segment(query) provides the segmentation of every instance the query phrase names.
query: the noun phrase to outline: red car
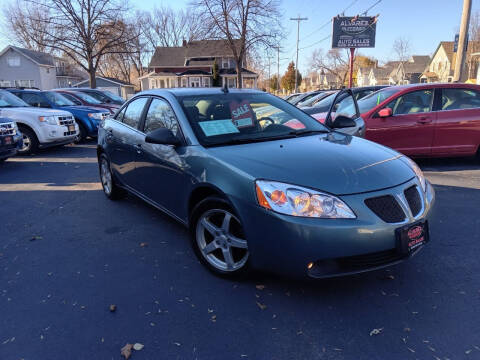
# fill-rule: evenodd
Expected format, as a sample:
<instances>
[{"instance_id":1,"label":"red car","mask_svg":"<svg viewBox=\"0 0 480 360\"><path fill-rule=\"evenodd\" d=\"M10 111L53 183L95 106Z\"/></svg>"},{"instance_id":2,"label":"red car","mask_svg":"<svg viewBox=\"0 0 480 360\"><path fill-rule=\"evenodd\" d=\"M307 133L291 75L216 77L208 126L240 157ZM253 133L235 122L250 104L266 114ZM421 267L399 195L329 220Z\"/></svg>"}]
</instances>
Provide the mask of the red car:
<instances>
[{"instance_id":1,"label":"red car","mask_svg":"<svg viewBox=\"0 0 480 360\"><path fill-rule=\"evenodd\" d=\"M82 105L99 108L105 109L109 110L111 114L114 114L121 106L116 104L111 103L107 104L108 103L102 103L98 100L87 94L79 91L71 90L65 90L53 90L56 92L60 93L75 104L78 105Z\"/></svg>"},{"instance_id":2,"label":"red car","mask_svg":"<svg viewBox=\"0 0 480 360\"><path fill-rule=\"evenodd\" d=\"M480 135L480 86L468 84L454 83L432 84L418 84L390 87L373 93L358 101L359 110L366 125L366 138L392 148L409 156L422 157L463 156L479 155Z\"/></svg>"}]
</instances>

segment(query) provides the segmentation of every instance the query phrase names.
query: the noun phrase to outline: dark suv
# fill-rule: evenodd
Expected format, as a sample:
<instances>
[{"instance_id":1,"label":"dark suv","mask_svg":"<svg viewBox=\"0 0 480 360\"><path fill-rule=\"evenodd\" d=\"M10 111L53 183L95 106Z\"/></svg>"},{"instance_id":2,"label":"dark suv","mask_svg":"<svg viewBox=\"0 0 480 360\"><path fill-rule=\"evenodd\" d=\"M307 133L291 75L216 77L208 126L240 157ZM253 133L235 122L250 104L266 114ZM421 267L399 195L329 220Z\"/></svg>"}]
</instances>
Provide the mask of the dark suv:
<instances>
[{"instance_id":1,"label":"dark suv","mask_svg":"<svg viewBox=\"0 0 480 360\"><path fill-rule=\"evenodd\" d=\"M23 143L22 138L22 134L18 130L16 123L9 119L5 118L0 118L0 163L8 158L16 155L18 150L22 148Z\"/></svg>"}]
</instances>

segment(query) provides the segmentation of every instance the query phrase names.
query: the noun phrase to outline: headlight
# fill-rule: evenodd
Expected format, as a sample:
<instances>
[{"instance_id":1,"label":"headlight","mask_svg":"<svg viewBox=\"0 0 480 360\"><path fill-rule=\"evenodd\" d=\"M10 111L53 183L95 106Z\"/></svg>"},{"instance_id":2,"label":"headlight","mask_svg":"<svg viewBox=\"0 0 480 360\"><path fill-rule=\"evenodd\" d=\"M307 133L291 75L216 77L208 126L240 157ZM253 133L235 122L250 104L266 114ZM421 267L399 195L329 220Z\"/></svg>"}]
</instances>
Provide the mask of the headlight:
<instances>
[{"instance_id":1,"label":"headlight","mask_svg":"<svg viewBox=\"0 0 480 360\"><path fill-rule=\"evenodd\" d=\"M352 219L356 217L352 210L341 200L334 196L298 186L277 182L261 180L257 180L255 184L258 204L263 207L283 214L302 217L326 218L347 219Z\"/></svg>"},{"instance_id":2,"label":"headlight","mask_svg":"<svg viewBox=\"0 0 480 360\"><path fill-rule=\"evenodd\" d=\"M426 192L426 180L424 175L422 171L414 161L407 157L405 157L408 161L412 169L416 175L421 185L423 191Z\"/></svg>"},{"instance_id":3,"label":"headlight","mask_svg":"<svg viewBox=\"0 0 480 360\"><path fill-rule=\"evenodd\" d=\"M102 113L89 113L88 116L89 117L96 120L102 120Z\"/></svg>"},{"instance_id":4,"label":"headlight","mask_svg":"<svg viewBox=\"0 0 480 360\"><path fill-rule=\"evenodd\" d=\"M39 118L38 118L40 122L47 123L51 125L58 125L57 121L54 116L39 116Z\"/></svg>"}]
</instances>

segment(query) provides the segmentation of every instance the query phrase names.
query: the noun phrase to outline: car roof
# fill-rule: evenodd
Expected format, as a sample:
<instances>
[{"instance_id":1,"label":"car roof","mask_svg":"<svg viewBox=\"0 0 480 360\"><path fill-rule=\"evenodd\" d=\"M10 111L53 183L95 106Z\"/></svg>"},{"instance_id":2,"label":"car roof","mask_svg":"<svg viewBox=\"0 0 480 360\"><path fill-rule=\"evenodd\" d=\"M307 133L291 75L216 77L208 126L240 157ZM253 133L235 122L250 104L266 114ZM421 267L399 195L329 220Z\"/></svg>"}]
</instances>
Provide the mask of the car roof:
<instances>
[{"instance_id":1,"label":"car roof","mask_svg":"<svg viewBox=\"0 0 480 360\"><path fill-rule=\"evenodd\" d=\"M480 85L473 84L459 83L455 83L452 82L448 83L419 83L413 84L399 85L391 86L391 88L406 90L414 88L420 88L418 89L427 88L456 88L460 87L469 88L479 89L480 91Z\"/></svg>"},{"instance_id":2,"label":"car roof","mask_svg":"<svg viewBox=\"0 0 480 360\"><path fill-rule=\"evenodd\" d=\"M203 95L210 95L223 94L223 88L178 88L158 89L146 90L135 95L151 95L164 96L167 94L172 95L176 97L180 96ZM264 94L265 92L257 90L251 89L245 89L229 88L228 91L229 93L240 94Z\"/></svg>"}]
</instances>

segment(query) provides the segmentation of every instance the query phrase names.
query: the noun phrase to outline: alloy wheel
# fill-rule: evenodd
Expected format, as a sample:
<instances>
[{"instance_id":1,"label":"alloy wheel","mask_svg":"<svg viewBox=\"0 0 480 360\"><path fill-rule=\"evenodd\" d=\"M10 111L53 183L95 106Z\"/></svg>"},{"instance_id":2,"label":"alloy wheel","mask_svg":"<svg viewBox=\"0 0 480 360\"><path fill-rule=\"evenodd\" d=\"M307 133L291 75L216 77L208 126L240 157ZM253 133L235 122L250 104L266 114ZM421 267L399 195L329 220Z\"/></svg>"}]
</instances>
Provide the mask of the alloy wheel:
<instances>
[{"instance_id":1,"label":"alloy wheel","mask_svg":"<svg viewBox=\"0 0 480 360\"><path fill-rule=\"evenodd\" d=\"M240 269L246 264L249 255L247 242L244 236L241 224L237 217L227 210L219 209L211 209L202 214L197 223L196 230L196 239L197 245L202 255L210 265L221 271L228 272L233 272Z\"/></svg>"},{"instance_id":2,"label":"alloy wheel","mask_svg":"<svg viewBox=\"0 0 480 360\"><path fill-rule=\"evenodd\" d=\"M110 195L112 190L112 176L109 167L108 161L104 158L102 158L100 168L101 177L102 185L104 190L107 195Z\"/></svg>"},{"instance_id":3,"label":"alloy wheel","mask_svg":"<svg viewBox=\"0 0 480 360\"><path fill-rule=\"evenodd\" d=\"M30 149L31 145L31 141L30 137L25 134L21 134L24 136L22 136L23 140L23 144L20 150L22 152L28 152Z\"/></svg>"}]
</instances>

